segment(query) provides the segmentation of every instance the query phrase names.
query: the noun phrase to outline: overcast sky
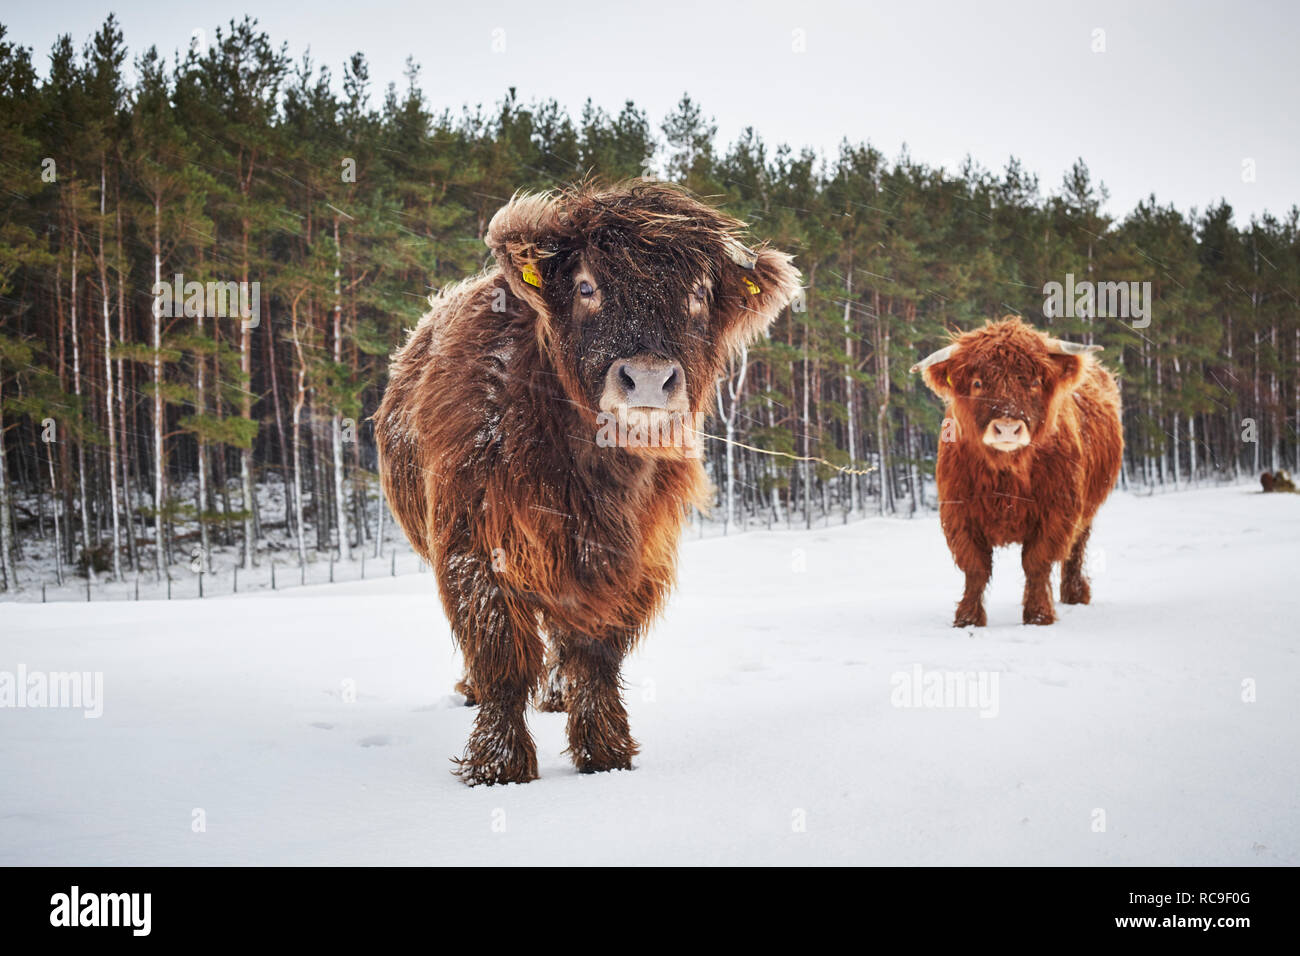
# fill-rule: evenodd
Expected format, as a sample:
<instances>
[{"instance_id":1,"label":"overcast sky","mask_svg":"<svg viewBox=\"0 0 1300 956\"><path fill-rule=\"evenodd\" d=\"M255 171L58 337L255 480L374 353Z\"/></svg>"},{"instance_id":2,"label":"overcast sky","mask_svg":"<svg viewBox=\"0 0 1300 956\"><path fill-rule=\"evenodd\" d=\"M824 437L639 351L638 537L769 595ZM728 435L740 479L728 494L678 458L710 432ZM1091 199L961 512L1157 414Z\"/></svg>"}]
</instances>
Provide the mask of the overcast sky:
<instances>
[{"instance_id":1,"label":"overcast sky","mask_svg":"<svg viewBox=\"0 0 1300 956\"><path fill-rule=\"evenodd\" d=\"M954 165L967 154L996 171L1016 154L1050 191L1078 155L1110 189L1109 212L1121 215L1150 192L1186 210L1225 197L1241 222L1266 209L1280 215L1300 200L1300 51L1300 2L968 2L706 2L472 2L323 0L165 1L13 3L0 16L12 40L33 48L42 73L55 36L70 32L79 45L115 10L133 54L152 44L169 53L187 46L192 33L249 13L296 58L306 49L339 72L348 54L361 49L371 62L375 103L390 80L401 84L405 58L412 54L423 67L422 84L432 108L495 103L514 85L522 99L555 98L576 114L587 97L614 113L629 98L648 111L655 127L686 90L715 118L724 143L750 124L768 141L833 153L841 139L868 140L893 158L905 143L917 160ZM1255 181L1242 174L1250 161Z\"/></svg>"}]
</instances>

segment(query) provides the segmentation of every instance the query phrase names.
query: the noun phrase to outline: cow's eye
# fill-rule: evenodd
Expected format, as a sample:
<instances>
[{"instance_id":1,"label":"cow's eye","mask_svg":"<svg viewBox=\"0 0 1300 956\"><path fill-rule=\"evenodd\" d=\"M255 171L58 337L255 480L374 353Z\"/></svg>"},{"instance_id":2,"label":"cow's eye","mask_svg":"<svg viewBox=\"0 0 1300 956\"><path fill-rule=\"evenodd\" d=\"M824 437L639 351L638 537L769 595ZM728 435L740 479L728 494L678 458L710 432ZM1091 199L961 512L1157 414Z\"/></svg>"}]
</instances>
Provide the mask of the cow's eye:
<instances>
[{"instance_id":1,"label":"cow's eye","mask_svg":"<svg viewBox=\"0 0 1300 956\"><path fill-rule=\"evenodd\" d=\"M595 294L595 289L590 282L583 280L579 286L579 292L584 297L589 297Z\"/></svg>"},{"instance_id":2,"label":"cow's eye","mask_svg":"<svg viewBox=\"0 0 1300 956\"><path fill-rule=\"evenodd\" d=\"M982 389L983 385L982 381L979 379L974 379L972 382L972 390L978 390Z\"/></svg>"},{"instance_id":3,"label":"cow's eye","mask_svg":"<svg viewBox=\"0 0 1300 956\"><path fill-rule=\"evenodd\" d=\"M1041 378L1035 378L1031 383L1031 387L1035 389L1041 388L1042 383Z\"/></svg>"},{"instance_id":4,"label":"cow's eye","mask_svg":"<svg viewBox=\"0 0 1300 956\"><path fill-rule=\"evenodd\" d=\"M701 302L705 301L707 294L707 290L704 285L698 285L693 292L694 297Z\"/></svg>"}]
</instances>

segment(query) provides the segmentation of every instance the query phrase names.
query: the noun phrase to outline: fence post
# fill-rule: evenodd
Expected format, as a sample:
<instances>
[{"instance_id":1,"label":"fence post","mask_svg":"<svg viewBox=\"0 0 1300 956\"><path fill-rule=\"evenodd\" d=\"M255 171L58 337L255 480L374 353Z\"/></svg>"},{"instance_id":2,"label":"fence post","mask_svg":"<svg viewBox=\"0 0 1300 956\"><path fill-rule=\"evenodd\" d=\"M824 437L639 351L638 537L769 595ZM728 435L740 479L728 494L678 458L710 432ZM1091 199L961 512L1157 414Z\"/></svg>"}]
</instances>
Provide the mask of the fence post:
<instances>
[{"instance_id":1,"label":"fence post","mask_svg":"<svg viewBox=\"0 0 1300 956\"><path fill-rule=\"evenodd\" d=\"M271 586L273 591L276 589L275 564L273 560L271 563Z\"/></svg>"},{"instance_id":2,"label":"fence post","mask_svg":"<svg viewBox=\"0 0 1300 956\"><path fill-rule=\"evenodd\" d=\"M394 550L391 556L391 576L394 577L396 576L396 571L395 567L396 559L396 551Z\"/></svg>"},{"instance_id":3,"label":"fence post","mask_svg":"<svg viewBox=\"0 0 1300 956\"><path fill-rule=\"evenodd\" d=\"M198 574L198 590L200 599L204 598L204 589L203 585L204 573L201 568Z\"/></svg>"}]
</instances>

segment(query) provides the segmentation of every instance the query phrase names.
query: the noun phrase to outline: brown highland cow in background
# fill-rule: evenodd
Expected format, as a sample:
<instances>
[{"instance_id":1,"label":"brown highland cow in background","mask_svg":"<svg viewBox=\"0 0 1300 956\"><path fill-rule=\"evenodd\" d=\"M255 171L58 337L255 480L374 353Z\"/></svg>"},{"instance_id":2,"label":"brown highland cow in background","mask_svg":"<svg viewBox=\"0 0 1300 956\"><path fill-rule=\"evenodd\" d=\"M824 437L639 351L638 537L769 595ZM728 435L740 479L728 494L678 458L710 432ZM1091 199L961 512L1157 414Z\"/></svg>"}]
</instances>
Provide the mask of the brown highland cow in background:
<instances>
[{"instance_id":1,"label":"brown highland cow in background","mask_svg":"<svg viewBox=\"0 0 1300 956\"><path fill-rule=\"evenodd\" d=\"M911 368L948 404L935 468L941 523L956 564L966 574L965 592L957 608L953 626L986 625L982 596L991 573L993 547L1021 543L1025 580L1023 623L1049 625L1056 620L1049 578L1053 563L1062 562L1061 602L1087 605L1091 589L1082 569L1093 518L1118 478L1122 455L1120 396L1114 377L1090 355L1101 346L1082 346L1051 338L1012 316L963 335Z\"/></svg>"},{"instance_id":2,"label":"brown highland cow in background","mask_svg":"<svg viewBox=\"0 0 1300 956\"><path fill-rule=\"evenodd\" d=\"M537 755L525 722L525 704L547 684L541 707L567 711L568 750L580 772L628 769L636 752L620 693L620 662L663 605L674 580L679 535L689 504L702 502L708 489L694 426L711 407L714 382L730 355L760 335L796 292L799 276L785 253L742 245L743 224L667 185L643 182L605 189L587 184L556 194L518 196L494 216L485 239L497 261L490 270L442 292L394 359L387 391L375 418L384 489L390 505L414 547L436 571L442 600L467 666L462 690L480 709L458 772L469 785L529 781L537 776Z\"/></svg>"},{"instance_id":3,"label":"brown highland cow in background","mask_svg":"<svg viewBox=\"0 0 1300 956\"><path fill-rule=\"evenodd\" d=\"M1263 492L1267 493L1282 492L1296 492L1296 486L1291 477L1289 472L1283 469L1272 473L1268 472L1262 473L1260 479Z\"/></svg>"}]
</instances>

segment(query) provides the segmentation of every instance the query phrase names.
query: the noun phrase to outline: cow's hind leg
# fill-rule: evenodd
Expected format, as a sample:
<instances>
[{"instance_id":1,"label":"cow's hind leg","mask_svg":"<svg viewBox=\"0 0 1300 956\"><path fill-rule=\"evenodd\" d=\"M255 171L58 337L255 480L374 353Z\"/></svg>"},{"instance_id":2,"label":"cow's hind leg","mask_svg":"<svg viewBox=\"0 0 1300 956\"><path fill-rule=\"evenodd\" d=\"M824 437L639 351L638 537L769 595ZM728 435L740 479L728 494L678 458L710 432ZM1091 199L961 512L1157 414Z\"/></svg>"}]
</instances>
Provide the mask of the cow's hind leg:
<instances>
[{"instance_id":1,"label":"cow's hind leg","mask_svg":"<svg viewBox=\"0 0 1300 956\"><path fill-rule=\"evenodd\" d=\"M1060 599L1063 604L1090 604L1090 584L1083 571L1086 547L1090 536L1091 526L1087 525L1074 541L1069 555L1063 564L1060 591Z\"/></svg>"},{"instance_id":2,"label":"cow's hind leg","mask_svg":"<svg viewBox=\"0 0 1300 956\"><path fill-rule=\"evenodd\" d=\"M571 758L579 771L585 773L632 768L632 759L638 752L637 743L631 738L627 715L621 696L620 662L631 644L631 635L621 631L599 639L581 634L561 633L554 636L558 654L558 674L563 683L563 701L568 714L567 733Z\"/></svg>"},{"instance_id":3,"label":"cow's hind leg","mask_svg":"<svg viewBox=\"0 0 1300 956\"><path fill-rule=\"evenodd\" d=\"M546 658L547 674L546 682L539 693L536 702L537 710L544 712L562 712L566 711L566 680L559 666L560 657L556 639L552 637L552 646Z\"/></svg>"},{"instance_id":4,"label":"cow's hind leg","mask_svg":"<svg viewBox=\"0 0 1300 956\"><path fill-rule=\"evenodd\" d=\"M457 760L457 774L468 785L526 782L538 777L535 746L525 722L525 706L543 676L543 650L534 615L512 606L492 575L487 562L465 554L459 560L446 563L442 583L443 591L454 603L453 629L464 653L467 677L462 683L477 698L478 710L464 755Z\"/></svg>"},{"instance_id":5,"label":"cow's hind leg","mask_svg":"<svg viewBox=\"0 0 1300 956\"><path fill-rule=\"evenodd\" d=\"M465 706L470 707L477 706L478 699L467 667L465 672L461 679L454 686L455 692L462 694L465 698Z\"/></svg>"}]
</instances>

